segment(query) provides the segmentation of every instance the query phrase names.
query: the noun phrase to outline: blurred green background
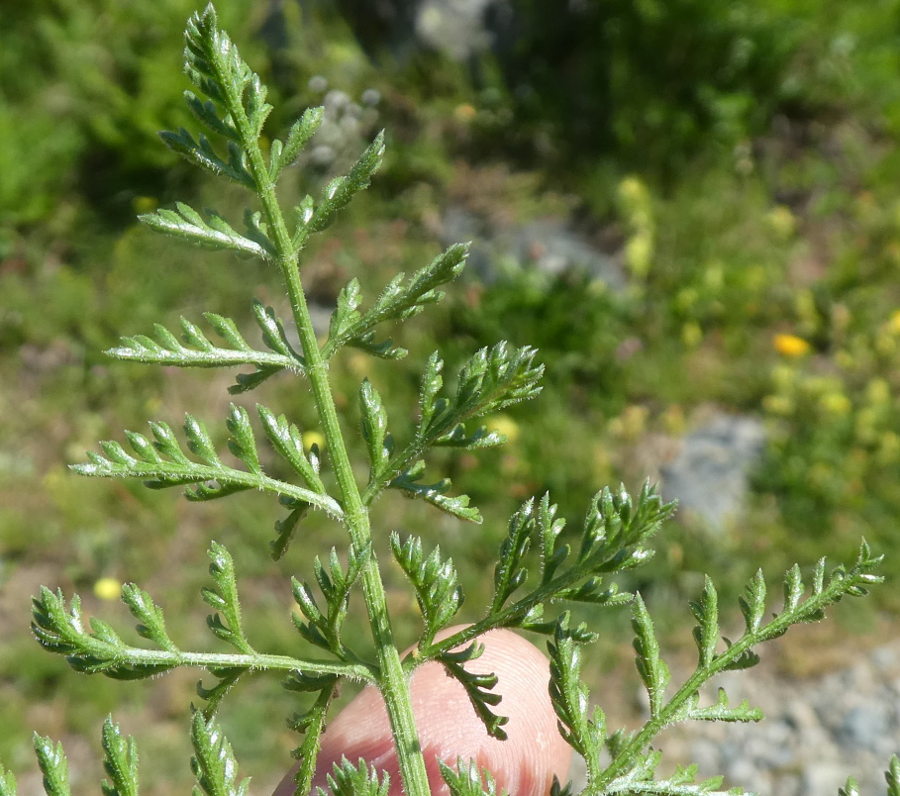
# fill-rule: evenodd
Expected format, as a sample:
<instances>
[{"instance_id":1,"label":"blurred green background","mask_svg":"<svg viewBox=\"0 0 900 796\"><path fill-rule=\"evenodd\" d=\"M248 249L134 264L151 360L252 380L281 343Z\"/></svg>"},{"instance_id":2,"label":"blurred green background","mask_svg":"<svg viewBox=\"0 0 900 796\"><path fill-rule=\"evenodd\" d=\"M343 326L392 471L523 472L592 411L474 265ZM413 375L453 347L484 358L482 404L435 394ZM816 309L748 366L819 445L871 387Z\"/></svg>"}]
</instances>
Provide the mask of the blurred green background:
<instances>
[{"instance_id":1,"label":"blurred green background","mask_svg":"<svg viewBox=\"0 0 900 796\"><path fill-rule=\"evenodd\" d=\"M391 2L219 0L220 20L273 91L272 132L283 129L307 105L326 103L327 121L302 167L292 171L283 190L287 200L345 168L379 127L388 129L388 160L374 185L309 252L303 278L323 317L344 281L355 274L371 297L392 273L420 266L454 239L475 239L474 262L443 304L397 332L412 355L396 365L345 353L333 372L353 430L356 386L366 374L389 400L397 434L411 413L421 358L440 345L450 365L500 337L540 347L549 377L542 397L490 421L510 436L509 446L477 457L456 454L436 463L484 510L485 525L465 528L416 503L388 495L374 512L383 546L389 529L424 533L453 554L470 592L467 618L475 618L507 516L523 498L549 489L575 530L591 494L603 485L657 478L686 508L659 539L657 557L626 586L642 588L675 646L688 643L686 603L710 572L730 599L759 565L775 580L790 563L849 557L862 535L888 556L889 583L867 601L837 612L844 633L897 634L900 485L900 149L900 0L667 0ZM0 755L16 772L32 771L30 729L66 739L77 792L99 779L99 726L107 711L140 736L149 794L173 793L188 782L187 717L196 675L180 673L136 686L80 676L37 647L27 631L29 597L42 584L83 593L87 611L123 625L128 619L110 593L118 582L136 580L167 609L172 635L190 649L210 645L197 590L205 581L207 540L224 541L238 562L257 649L301 650L290 624L287 573L309 578L311 556L342 542L332 525L311 517L283 562L266 557L279 507L254 494L200 506L132 484L79 479L65 469L96 444L157 417L176 425L189 409L223 434L230 375L153 369L111 362L101 353L118 339L209 310L234 317L252 340L251 297L286 309L275 275L250 262L181 247L136 225L135 214L179 200L233 214L245 206L240 192L209 180L165 149L155 132L191 124L182 105L181 31L195 4L187 1L37 0L0 7L0 635ZM241 687L223 720L260 792L275 783L296 740L283 724L294 699L264 678ZM261 400L315 431L310 400L286 377L241 401ZM617 667L628 632L626 612L598 618L607 638L592 669L597 680ZM403 643L414 638L414 600L388 564L389 592ZM804 672L810 663L797 652L792 671Z\"/></svg>"}]
</instances>

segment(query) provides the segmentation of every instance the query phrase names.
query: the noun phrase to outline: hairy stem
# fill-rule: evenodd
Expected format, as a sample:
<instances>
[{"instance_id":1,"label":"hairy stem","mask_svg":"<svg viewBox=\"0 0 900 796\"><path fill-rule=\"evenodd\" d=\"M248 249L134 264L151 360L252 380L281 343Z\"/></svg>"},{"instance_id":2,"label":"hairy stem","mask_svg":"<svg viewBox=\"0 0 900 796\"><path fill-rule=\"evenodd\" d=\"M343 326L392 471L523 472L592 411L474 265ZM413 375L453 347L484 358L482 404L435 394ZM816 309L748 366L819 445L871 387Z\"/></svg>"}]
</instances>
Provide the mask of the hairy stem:
<instances>
[{"instance_id":1,"label":"hairy stem","mask_svg":"<svg viewBox=\"0 0 900 796\"><path fill-rule=\"evenodd\" d=\"M328 375L328 367L316 338L299 274L298 256L286 226L270 175L239 98L232 92L228 99L229 110L240 134L277 255L276 261L286 285L306 364L306 370L337 481L344 510L344 522L353 544L360 550L372 541L369 517L354 476L339 422ZM427 796L430 792L424 760L415 725L408 683L392 633L383 583L374 553L362 569L362 587L370 625L375 642L379 671L378 684L385 701L395 743L405 792L411 796Z\"/></svg>"},{"instance_id":2,"label":"hairy stem","mask_svg":"<svg viewBox=\"0 0 900 796\"><path fill-rule=\"evenodd\" d=\"M211 669L242 668L262 671L266 670L297 671L307 674L328 674L373 683L375 674L366 664L329 661L314 661L273 654L219 653L158 650L128 646L114 648L115 657L125 660L130 664L170 666L173 668L181 666L191 666Z\"/></svg>"}]
</instances>

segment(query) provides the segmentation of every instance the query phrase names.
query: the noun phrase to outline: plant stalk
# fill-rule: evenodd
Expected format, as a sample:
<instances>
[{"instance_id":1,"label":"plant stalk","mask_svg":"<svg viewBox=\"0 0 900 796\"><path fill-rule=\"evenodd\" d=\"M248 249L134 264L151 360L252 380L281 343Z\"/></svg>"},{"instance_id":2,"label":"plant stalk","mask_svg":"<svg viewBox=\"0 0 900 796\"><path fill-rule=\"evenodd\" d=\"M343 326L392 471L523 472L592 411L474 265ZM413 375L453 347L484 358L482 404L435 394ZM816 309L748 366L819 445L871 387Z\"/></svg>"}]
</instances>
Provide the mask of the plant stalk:
<instances>
[{"instance_id":1,"label":"plant stalk","mask_svg":"<svg viewBox=\"0 0 900 796\"><path fill-rule=\"evenodd\" d=\"M354 547L364 549L372 539L369 517L354 476L340 426L328 376L328 365L323 357L316 337L299 274L298 256L285 223L272 180L238 97L229 97L232 115L240 133L277 254L276 261L286 285L293 315L300 339L308 377L337 481L344 510L344 522ZM411 796L429 796L430 791L425 763L412 709L409 685L392 633L383 582L374 552L361 570L362 589L375 645L379 672L378 685L386 704L405 793Z\"/></svg>"}]
</instances>

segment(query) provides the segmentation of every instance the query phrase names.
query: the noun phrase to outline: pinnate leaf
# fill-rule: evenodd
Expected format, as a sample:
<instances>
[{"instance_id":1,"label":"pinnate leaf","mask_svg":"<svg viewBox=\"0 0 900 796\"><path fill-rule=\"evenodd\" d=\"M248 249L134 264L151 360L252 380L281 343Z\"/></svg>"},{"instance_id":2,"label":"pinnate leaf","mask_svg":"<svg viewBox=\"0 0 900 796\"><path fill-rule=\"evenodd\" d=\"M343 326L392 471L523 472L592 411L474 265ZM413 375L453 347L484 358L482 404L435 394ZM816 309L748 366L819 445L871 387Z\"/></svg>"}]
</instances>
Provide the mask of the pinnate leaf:
<instances>
[{"instance_id":1,"label":"pinnate leaf","mask_svg":"<svg viewBox=\"0 0 900 796\"><path fill-rule=\"evenodd\" d=\"M274 139L271 146L269 172L274 182L281 170L293 164L300 153L306 146L318 130L324 117L324 107L311 107L306 109L302 115L291 127L283 144L279 139Z\"/></svg>"},{"instance_id":2,"label":"pinnate leaf","mask_svg":"<svg viewBox=\"0 0 900 796\"><path fill-rule=\"evenodd\" d=\"M497 796L496 783L488 770L481 771L473 760L465 762L458 758L456 768L447 765L443 761L439 761L440 768L442 776L452 796Z\"/></svg>"},{"instance_id":3,"label":"pinnate leaf","mask_svg":"<svg viewBox=\"0 0 900 796\"><path fill-rule=\"evenodd\" d=\"M343 513L338 503L328 495L269 477L262 471L246 411L234 406L227 424L231 433L229 448L247 467L246 471L221 464L214 450L208 434L200 422L188 415L184 426L189 449L202 459L202 464L191 461L185 454L171 428L165 422L151 421L150 426L154 436L152 444L140 434L126 433L134 455L130 454L117 442L106 441L99 443L104 456L88 452L89 463L71 466L77 473L97 477L136 477L144 479L149 488L163 488L180 485L195 485L185 493L189 500L202 501L220 498L238 491L254 488L275 494L284 499L307 503L338 518ZM310 467L317 469L310 456Z\"/></svg>"},{"instance_id":4,"label":"pinnate leaf","mask_svg":"<svg viewBox=\"0 0 900 796\"><path fill-rule=\"evenodd\" d=\"M70 796L70 791L67 760L61 743L54 744L50 738L35 733L33 740L39 767L43 776L43 786L47 796Z\"/></svg>"},{"instance_id":5,"label":"pinnate leaf","mask_svg":"<svg viewBox=\"0 0 900 796\"><path fill-rule=\"evenodd\" d=\"M598 707L589 715L590 710L588 689L581 679L581 645L577 637L584 632L574 633L569 628L568 615L564 615L556 622L552 640L547 642L550 659L550 694L552 703L558 719L560 732L565 740L580 754L584 757L590 776L595 776L602 768L600 759L606 736L606 721L602 710Z\"/></svg>"},{"instance_id":6,"label":"pinnate leaf","mask_svg":"<svg viewBox=\"0 0 900 796\"><path fill-rule=\"evenodd\" d=\"M210 560L209 572L214 582L214 588L204 587L200 591L204 601L218 613L207 618L207 625L215 635L233 646L240 652L253 655L255 652L246 637L242 625L240 600L238 594L236 576L233 559L227 549L222 544L212 541L208 553Z\"/></svg>"},{"instance_id":7,"label":"pinnate leaf","mask_svg":"<svg viewBox=\"0 0 900 796\"><path fill-rule=\"evenodd\" d=\"M459 610L463 601L463 590L458 584L458 574L451 558L442 559L440 548L436 547L428 556L424 555L420 537L409 536L405 542L401 542L399 535L395 531L391 536L391 548L396 560L414 587L417 601L424 620L425 630L419 646L428 648L438 631L447 626Z\"/></svg>"},{"instance_id":8,"label":"pinnate leaf","mask_svg":"<svg viewBox=\"0 0 900 796\"><path fill-rule=\"evenodd\" d=\"M138 766L138 756L135 740L131 737L122 737L120 729L108 715L104 722L102 733L102 744L105 755L103 765L109 780L102 783L103 796L138 796L139 789Z\"/></svg>"},{"instance_id":9,"label":"pinnate leaf","mask_svg":"<svg viewBox=\"0 0 900 796\"><path fill-rule=\"evenodd\" d=\"M308 221L298 231L304 236L321 231L329 226L338 212L346 206L357 193L368 187L372 176L381 164L384 154L384 134L382 130L364 151L345 176L338 177L329 182L323 190L321 199Z\"/></svg>"},{"instance_id":10,"label":"pinnate leaf","mask_svg":"<svg viewBox=\"0 0 900 796\"><path fill-rule=\"evenodd\" d=\"M181 318L181 339L161 324L155 324L153 337L144 335L122 337L119 346L105 351L108 355L121 360L186 367L229 367L250 364L257 369L251 373L238 375L236 384L228 389L233 393L242 392L257 386L271 376L285 369L302 373L305 362L291 347L286 338L282 325L272 310L255 301L253 308L256 321L262 331L263 340L270 351L254 350L242 336L233 320L214 313L204 313L204 318L218 335L227 343L227 347L214 344L200 328L186 319Z\"/></svg>"},{"instance_id":11,"label":"pinnate leaf","mask_svg":"<svg viewBox=\"0 0 900 796\"><path fill-rule=\"evenodd\" d=\"M191 738L194 754L191 760L191 767L200 789L195 789L195 795L204 794L211 796L247 796L249 785L249 780L238 781L238 766L231 745L215 718L206 719L200 711L194 713L191 726Z\"/></svg>"},{"instance_id":12,"label":"pinnate leaf","mask_svg":"<svg viewBox=\"0 0 900 796\"><path fill-rule=\"evenodd\" d=\"M0 762L0 796L17 796L17 785L16 780L12 772L8 770Z\"/></svg>"},{"instance_id":13,"label":"pinnate leaf","mask_svg":"<svg viewBox=\"0 0 900 796\"><path fill-rule=\"evenodd\" d=\"M371 477L374 478L387 464L393 445L387 431L387 414L380 396L367 378L362 384L359 392L360 400L362 431L369 455Z\"/></svg>"},{"instance_id":14,"label":"pinnate leaf","mask_svg":"<svg viewBox=\"0 0 900 796\"><path fill-rule=\"evenodd\" d=\"M670 680L670 674L667 666L662 659L652 620L640 595L636 594L633 605L632 625L635 632L634 648L637 654L636 663L638 671L644 683L649 696L651 718L657 718L663 706L666 688Z\"/></svg>"},{"instance_id":15,"label":"pinnate leaf","mask_svg":"<svg viewBox=\"0 0 900 796\"><path fill-rule=\"evenodd\" d=\"M365 761L360 759L356 767L345 758L339 763L335 763L332 771L327 777L327 790L320 787L316 789L317 796L387 796L390 782L388 772L381 772L380 778L377 770L369 767Z\"/></svg>"},{"instance_id":16,"label":"pinnate leaf","mask_svg":"<svg viewBox=\"0 0 900 796\"><path fill-rule=\"evenodd\" d=\"M340 658L346 658L346 652L341 635L343 624L347 613L350 591L371 554L371 546L357 548L351 544L346 570L342 564L336 550L332 548L326 566L317 555L313 562L314 576L325 601L324 612L319 606L308 583L292 578L292 594L307 622L293 616L294 623L301 635L308 641L331 652Z\"/></svg>"},{"instance_id":17,"label":"pinnate leaf","mask_svg":"<svg viewBox=\"0 0 900 796\"><path fill-rule=\"evenodd\" d=\"M446 494L451 485L450 479L445 478L430 484L421 483L418 479L424 474L424 462L418 462L413 467L405 471L392 480L388 486L401 490L407 497L423 499L440 509L458 518L479 524L482 522L482 515L477 508L469 506L469 499L468 495L450 496Z\"/></svg>"},{"instance_id":18,"label":"pinnate leaf","mask_svg":"<svg viewBox=\"0 0 900 796\"><path fill-rule=\"evenodd\" d=\"M500 740L507 740L507 735L503 727L508 721L508 717L497 714L492 709L502 701L502 696L492 690L499 680L494 673L476 673L466 669L464 664L477 658L483 653L483 645L473 643L461 650L443 652L436 658L442 663L449 674L459 681L465 690L472 706L490 736Z\"/></svg>"},{"instance_id":19,"label":"pinnate leaf","mask_svg":"<svg viewBox=\"0 0 900 796\"><path fill-rule=\"evenodd\" d=\"M230 250L268 260L273 252L273 246L267 239L255 240L238 233L219 215L213 211L207 211L208 220L204 219L199 213L186 204L178 202L174 210L162 209L138 217L140 221L154 230L202 247L221 250ZM254 234L254 238L259 238L258 234Z\"/></svg>"},{"instance_id":20,"label":"pinnate leaf","mask_svg":"<svg viewBox=\"0 0 900 796\"><path fill-rule=\"evenodd\" d=\"M375 343L374 328L382 322L404 320L419 313L429 304L439 301L444 295L437 288L457 278L464 268L469 249L468 245L455 244L433 259L431 263L408 277L402 273L395 276L379 296L370 309L363 313L359 311L362 298L358 280L353 279L343 288L338 297L337 306L332 316L328 340L323 350L323 356L330 357L342 346L349 345L361 348L381 357L394 358L405 356L405 349L394 347L390 340Z\"/></svg>"}]
</instances>

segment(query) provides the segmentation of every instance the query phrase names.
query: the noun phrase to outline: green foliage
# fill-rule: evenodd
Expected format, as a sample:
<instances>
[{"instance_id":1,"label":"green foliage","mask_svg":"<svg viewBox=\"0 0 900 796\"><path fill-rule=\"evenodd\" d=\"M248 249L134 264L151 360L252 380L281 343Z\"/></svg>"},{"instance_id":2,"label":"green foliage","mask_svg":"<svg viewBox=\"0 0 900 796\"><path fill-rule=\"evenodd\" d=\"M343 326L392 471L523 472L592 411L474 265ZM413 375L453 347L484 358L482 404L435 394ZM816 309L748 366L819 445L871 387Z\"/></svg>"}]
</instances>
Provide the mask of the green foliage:
<instances>
[{"instance_id":1,"label":"green foliage","mask_svg":"<svg viewBox=\"0 0 900 796\"><path fill-rule=\"evenodd\" d=\"M389 788L389 778L386 772L380 777L377 771L369 768L365 760L360 760L356 767L344 758L340 764L335 764L333 771L327 776L328 786L328 791L317 787L316 792L318 796L373 796L387 796Z\"/></svg>"},{"instance_id":2,"label":"green foliage","mask_svg":"<svg viewBox=\"0 0 900 796\"><path fill-rule=\"evenodd\" d=\"M50 738L34 734L34 747L39 767L43 775L43 785L47 796L70 796L70 792L67 760L61 743L54 744Z\"/></svg>"},{"instance_id":3,"label":"green foliage","mask_svg":"<svg viewBox=\"0 0 900 796\"><path fill-rule=\"evenodd\" d=\"M225 345L217 345L194 323L181 319L181 339L160 323L152 335L128 336L107 353L124 361L191 368L254 367L237 378L232 394L256 389L277 373L303 378L323 444L306 444L298 421L258 404L259 421L277 458L275 466L260 451L247 408L233 403L226 421L228 450L241 466L226 465L204 424L190 413L183 424L187 452L166 421L150 421L151 437L126 430L127 446L107 440L74 470L87 476L142 480L152 489L186 485L188 500L207 502L251 489L276 496L288 514L277 522L271 552L280 559L310 508L318 509L346 532L345 561L337 549L312 561L313 579L292 578L296 630L323 660L264 652L243 615L232 553L213 540L208 550L212 585L201 589L202 600L215 611L206 623L214 638L230 650L184 651L170 636L163 610L146 591L131 583L122 587L122 599L150 647L131 645L108 623L93 616L85 623L81 597L43 587L33 603L33 631L42 648L65 656L74 671L120 679L144 679L182 666L203 669L217 681L197 691L206 704L192 714L191 733L196 796L244 795L249 790L216 716L237 682L273 671L285 675L284 690L312 694L312 705L289 723L304 736L298 747L297 793L309 792L320 737L339 680L366 681L395 696L386 703L395 730L403 790L413 796L429 793L425 765L414 727L407 674L424 661L437 661L459 681L490 736L503 740L505 719L494 673L475 674L466 666L484 651L478 637L495 628L514 628L549 636L550 692L563 736L587 760L587 793L703 794L717 791L721 777L696 782L696 767L680 767L667 779L656 776L661 756L651 745L666 726L686 720L756 722L762 715L746 703L733 706L721 688L712 704L700 705L701 690L716 673L755 666L757 645L783 635L793 624L821 620L826 608L881 581L880 561L863 542L852 565L827 572L823 557L806 585L796 564L785 574L783 608L769 617L766 582L761 570L750 579L739 602L746 630L734 641L720 635L719 595L709 576L692 608L699 661L694 672L675 689L644 597L621 590L616 580L651 560L650 541L675 509L647 484L633 497L625 488L601 490L591 499L579 532L572 536L548 493L526 500L509 520L493 566L490 595L480 619L439 642L434 639L462 611L464 595L456 565L436 547L428 554L421 538L391 535L390 550L412 587L423 621L414 651L402 661L391 624L369 509L389 488L420 499L461 520L483 521L469 494L450 495L450 479L426 480L426 457L436 449L457 449L470 455L506 443L504 435L487 427L491 417L539 394L544 370L533 347L491 342L463 360L450 387L445 389L442 354L431 353L418 382L417 415L405 429L396 428L408 412L393 412L368 377L355 386L369 475L358 484L329 368L348 347L387 361L401 359L407 350L375 334L380 324L404 322L444 297L440 289L461 275L470 248L457 243L412 274L394 276L366 311L356 277L339 290L325 340L314 329L298 261L314 234L329 228L384 162L385 140L379 132L350 168L298 202L288 224L274 187L310 144L325 115L318 107L300 113L283 140L266 136L268 89L220 27L213 7L190 17L186 33L185 71L201 96L189 90L184 99L203 133L182 128L161 134L168 147L190 163L251 193L258 209L245 212L243 233L216 210L197 211L184 202L140 216L147 227L192 244L256 258L278 272L288 297L299 350L275 311L255 301L252 311L267 351L250 347L234 319L209 311L203 317ZM582 679L582 646L596 640L598 633L569 619L570 604L614 608L631 603L637 670L649 697L649 717L638 730L609 732L604 712L589 705L589 689ZM601 303L622 318L641 314L666 287L666 277L650 266L657 233L652 204L638 183L623 187L630 240L625 252L636 287L626 299ZM105 794L137 794L137 751L109 718L103 728ZM328 778L333 796L386 796L390 782L367 764L342 761ZM752 128L746 98L725 96L733 87L723 76L688 115L690 126L737 111L736 135ZM472 761L459 761L456 769L441 766L447 787L459 796L495 796L495 781ZM36 735L35 746L47 794L69 794L67 764L60 745ZM370 659L347 642L350 595L361 592L375 648ZM629 31L649 21L669 39L670 11L656 13L619 9L610 35L627 42ZM702 28L715 52L734 49L737 26L731 22L723 30ZM608 323L599 310L582 320L588 341L610 342ZM758 80L763 68L756 58L735 65L738 86ZM887 776L891 796L900 789L900 764L894 758ZM12 776L0 768L0 794L16 792ZM666 317L655 334L665 337L680 318ZM685 117L659 112L664 127ZM698 291L684 295L684 307L703 299Z\"/></svg>"},{"instance_id":4,"label":"green foliage","mask_svg":"<svg viewBox=\"0 0 900 796\"><path fill-rule=\"evenodd\" d=\"M198 712L194 714L191 726L191 739L194 750L194 755L191 760L191 767L199 786L194 788L194 796L244 796L248 792L249 778L238 782L238 766L233 753L231 745L214 719L207 720L202 713Z\"/></svg>"},{"instance_id":5,"label":"green foliage","mask_svg":"<svg viewBox=\"0 0 900 796\"><path fill-rule=\"evenodd\" d=\"M490 772L480 771L472 760L466 763L459 760L455 769L441 762L441 772L452 796L496 796L496 787Z\"/></svg>"},{"instance_id":6,"label":"green foliage","mask_svg":"<svg viewBox=\"0 0 900 796\"><path fill-rule=\"evenodd\" d=\"M103 796L137 796L139 791L138 784L138 755L135 742L132 737L123 738L117 725L113 723L111 717L107 717L102 729L102 745L105 753L104 764L104 770L111 781L104 781L102 785Z\"/></svg>"},{"instance_id":7,"label":"green foliage","mask_svg":"<svg viewBox=\"0 0 900 796\"><path fill-rule=\"evenodd\" d=\"M485 123L486 133L509 135L509 127L518 132L540 130L560 159L582 159L589 155L613 153L629 162L665 169L667 158L688 156L713 145L730 146L761 129L780 106L794 99L787 83L794 30L785 30L776 4L732 3L725 12L699 0L679 0L669 3L588 0L566 15L539 2L518 3L501 29L494 74L516 122L503 128ZM527 147L528 137L523 135L518 142Z\"/></svg>"}]
</instances>

